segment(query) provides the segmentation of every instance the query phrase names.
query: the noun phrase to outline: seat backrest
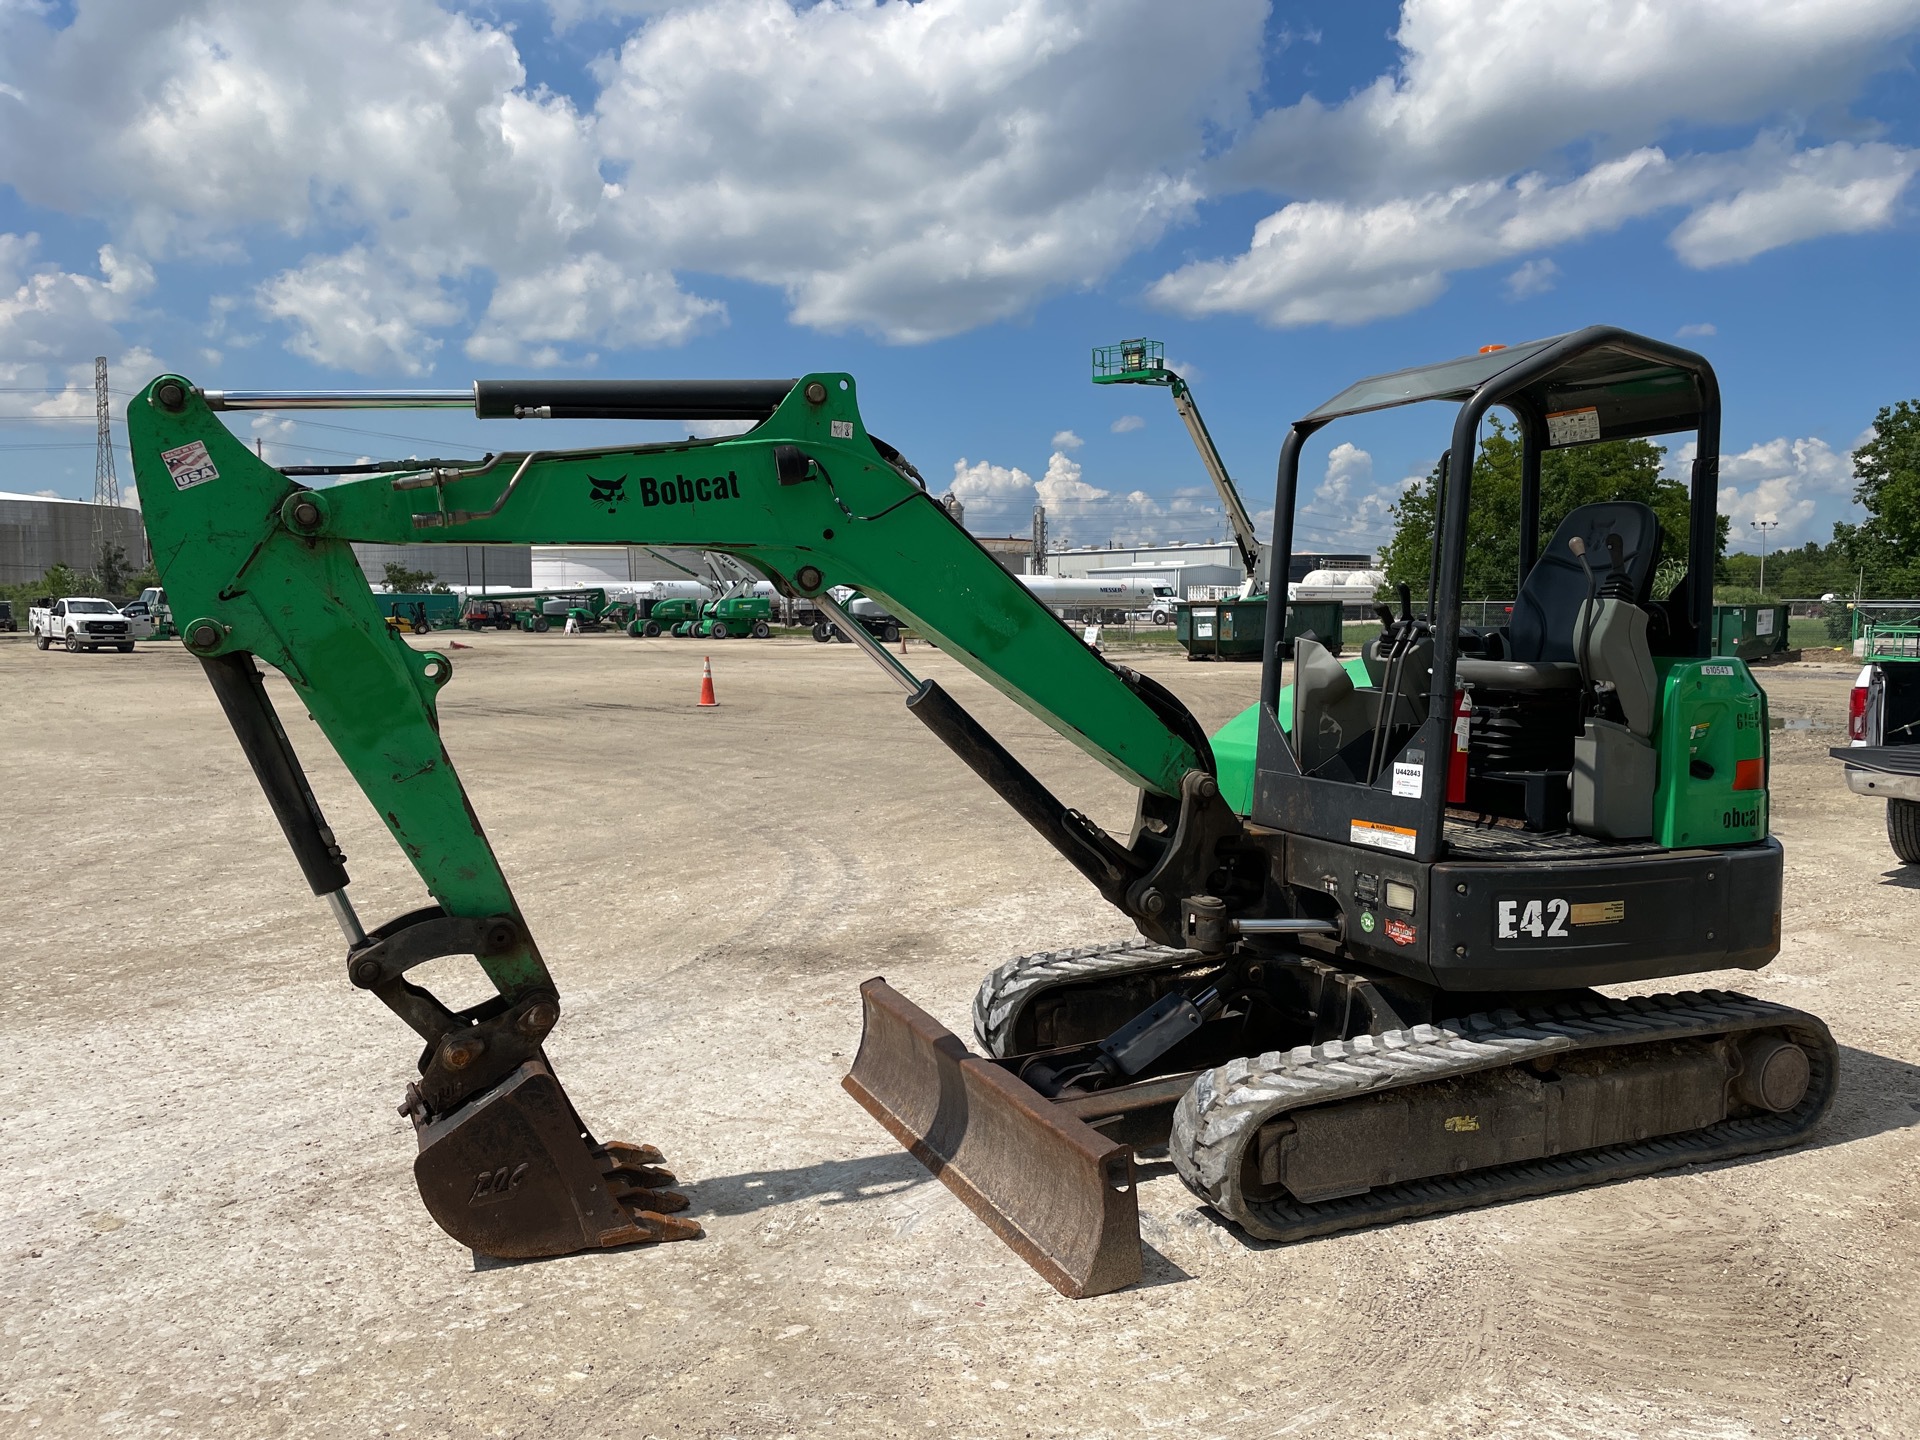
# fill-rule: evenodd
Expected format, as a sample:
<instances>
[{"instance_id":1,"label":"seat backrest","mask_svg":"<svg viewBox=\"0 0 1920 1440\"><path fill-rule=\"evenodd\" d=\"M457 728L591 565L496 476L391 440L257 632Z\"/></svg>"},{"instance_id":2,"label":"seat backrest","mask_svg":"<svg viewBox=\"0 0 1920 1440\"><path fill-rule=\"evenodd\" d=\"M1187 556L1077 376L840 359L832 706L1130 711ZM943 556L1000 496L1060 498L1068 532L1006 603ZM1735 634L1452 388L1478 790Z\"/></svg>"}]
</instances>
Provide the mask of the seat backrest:
<instances>
[{"instance_id":1,"label":"seat backrest","mask_svg":"<svg viewBox=\"0 0 1920 1440\"><path fill-rule=\"evenodd\" d=\"M1575 620L1587 597L1587 574L1568 543L1575 535L1582 538L1597 581L1605 583L1613 565L1606 537L1619 534L1630 595L1636 605L1647 604L1661 547L1662 530L1652 508L1635 501L1611 501L1579 506L1565 517L1524 582L1515 603L1509 631L1511 659L1527 661L1575 661Z\"/></svg>"}]
</instances>

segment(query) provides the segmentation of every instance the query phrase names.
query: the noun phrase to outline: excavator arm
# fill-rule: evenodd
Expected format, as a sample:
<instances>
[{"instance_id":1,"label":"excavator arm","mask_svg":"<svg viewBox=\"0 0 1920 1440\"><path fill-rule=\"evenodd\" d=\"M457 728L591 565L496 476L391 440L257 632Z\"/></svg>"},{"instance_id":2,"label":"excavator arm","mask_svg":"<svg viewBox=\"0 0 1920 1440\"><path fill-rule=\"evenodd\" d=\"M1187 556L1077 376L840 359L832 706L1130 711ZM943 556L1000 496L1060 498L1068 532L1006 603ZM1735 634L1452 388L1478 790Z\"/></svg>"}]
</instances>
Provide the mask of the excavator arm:
<instances>
[{"instance_id":1,"label":"excavator arm","mask_svg":"<svg viewBox=\"0 0 1920 1440\"><path fill-rule=\"evenodd\" d=\"M755 428L737 437L608 449L500 454L481 461L386 464L318 488L265 464L221 423L220 410L466 404L464 392L265 397L198 390L181 376L159 376L129 403L129 433L149 538L186 646L199 658L315 894L326 898L348 939L348 976L411 1024L426 1046L404 1107L419 1132L416 1178L431 1214L455 1238L496 1257L541 1255L697 1234L652 1147L596 1142L554 1078L541 1046L560 1018L560 996L441 739L436 696L455 676L449 656L415 650L383 622L351 543L628 544L706 549L734 557L788 593L833 608L832 587L855 586L1139 789L1141 815L1124 843L1058 801L947 694L870 640L865 647L908 694L907 706L1152 939L1177 944L1192 898L1230 878L1239 823L1220 797L1204 732L1161 686L1100 659L965 533L893 450L867 436L851 376L816 373L791 382L480 382L471 401L482 417L750 418ZM280 671L416 868L434 904L367 931L346 898L347 870L269 698L256 658ZM473 955L500 993L481 1005L455 1012L406 977L411 968L444 955Z\"/></svg>"}]
</instances>

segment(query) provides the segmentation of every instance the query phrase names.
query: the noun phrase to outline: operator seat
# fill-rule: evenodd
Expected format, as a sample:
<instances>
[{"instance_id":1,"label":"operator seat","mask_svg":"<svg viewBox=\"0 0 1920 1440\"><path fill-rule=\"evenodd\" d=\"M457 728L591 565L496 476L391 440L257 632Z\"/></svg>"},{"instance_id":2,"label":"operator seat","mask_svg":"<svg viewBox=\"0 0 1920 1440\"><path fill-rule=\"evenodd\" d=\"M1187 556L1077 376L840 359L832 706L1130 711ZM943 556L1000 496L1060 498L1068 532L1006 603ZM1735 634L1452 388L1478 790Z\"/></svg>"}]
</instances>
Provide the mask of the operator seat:
<instances>
[{"instance_id":1,"label":"operator seat","mask_svg":"<svg viewBox=\"0 0 1920 1440\"><path fill-rule=\"evenodd\" d=\"M1635 607L1646 607L1661 547L1662 530L1652 508L1635 501L1609 501L1581 505L1565 517L1523 583L1513 608L1503 660L1461 658L1457 665L1458 678L1489 689L1528 691L1578 689L1582 682L1577 656L1579 620L1588 596L1588 575L1569 544L1576 535L1582 540L1598 581L1608 581L1611 562L1609 535L1620 536L1626 596Z\"/></svg>"},{"instance_id":2,"label":"operator seat","mask_svg":"<svg viewBox=\"0 0 1920 1440\"><path fill-rule=\"evenodd\" d=\"M1570 662L1576 660L1574 622L1589 593L1585 569L1568 544L1575 535L1583 540L1589 560L1601 580L1608 579L1609 535L1620 535L1630 602L1644 608L1649 599L1663 534L1653 510L1640 502L1612 501L1581 505L1567 515L1522 585L1510 623L1508 652L1512 660Z\"/></svg>"}]
</instances>

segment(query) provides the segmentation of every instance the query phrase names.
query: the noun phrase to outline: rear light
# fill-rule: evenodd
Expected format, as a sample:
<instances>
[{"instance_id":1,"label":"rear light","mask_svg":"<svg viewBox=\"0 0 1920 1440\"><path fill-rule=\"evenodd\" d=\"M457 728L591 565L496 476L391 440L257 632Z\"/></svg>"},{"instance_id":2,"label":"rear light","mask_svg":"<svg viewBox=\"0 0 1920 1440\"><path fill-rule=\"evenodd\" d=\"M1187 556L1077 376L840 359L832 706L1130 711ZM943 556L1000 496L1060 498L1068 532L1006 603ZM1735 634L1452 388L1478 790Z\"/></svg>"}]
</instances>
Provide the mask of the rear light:
<instances>
[{"instance_id":1,"label":"rear light","mask_svg":"<svg viewBox=\"0 0 1920 1440\"><path fill-rule=\"evenodd\" d=\"M1737 791L1765 789L1765 761L1760 758L1736 760L1732 789Z\"/></svg>"},{"instance_id":2,"label":"rear light","mask_svg":"<svg viewBox=\"0 0 1920 1440\"><path fill-rule=\"evenodd\" d=\"M1855 686L1850 693L1848 725L1848 734L1851 741L1862 742L1866 740L1866 718L1868 695L1868 689L1864 686Z\"/></svg>"}]
</instances>

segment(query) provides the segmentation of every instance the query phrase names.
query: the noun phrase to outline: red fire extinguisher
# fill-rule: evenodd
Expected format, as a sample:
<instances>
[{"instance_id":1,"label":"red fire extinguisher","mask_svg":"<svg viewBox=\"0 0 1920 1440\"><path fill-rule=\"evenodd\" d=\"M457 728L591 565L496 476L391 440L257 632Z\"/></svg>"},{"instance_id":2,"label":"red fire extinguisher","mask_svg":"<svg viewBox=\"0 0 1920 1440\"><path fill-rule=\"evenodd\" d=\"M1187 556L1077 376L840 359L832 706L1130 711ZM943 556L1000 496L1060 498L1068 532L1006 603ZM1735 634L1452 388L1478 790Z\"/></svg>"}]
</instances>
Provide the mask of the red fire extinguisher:
<instances>
[{"instance_id":1,"label":"red fire extinguisher","mask_svg":"<svg viewBox=\"0 0 1920 1440\"><path fill-rule=\"evenodd\" d=\"M1466 799L1472 710L1466 689L1456 689L1453 698L1452 721L1452 739L1447 776L1447 803L1454 805L1464 804Z\"/></svg>"}]
</instances>

